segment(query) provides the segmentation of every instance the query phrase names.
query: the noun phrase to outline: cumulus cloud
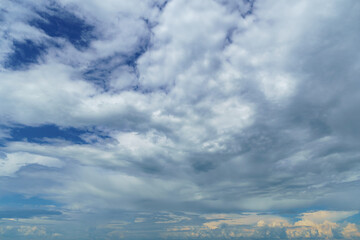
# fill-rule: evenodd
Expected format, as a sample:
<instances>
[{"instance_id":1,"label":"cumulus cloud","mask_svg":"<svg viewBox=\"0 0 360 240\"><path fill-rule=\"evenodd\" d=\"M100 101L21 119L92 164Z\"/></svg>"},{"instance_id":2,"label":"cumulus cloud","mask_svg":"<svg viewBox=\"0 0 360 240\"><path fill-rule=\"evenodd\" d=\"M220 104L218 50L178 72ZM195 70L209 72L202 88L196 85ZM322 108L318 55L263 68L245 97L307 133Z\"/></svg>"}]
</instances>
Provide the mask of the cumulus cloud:
<instances>
[{"instance_id":1,"label":"cumulus cloud","mask_svg":"<svg viewBox=\"0 0 360 240\"><path fill-rule=\"evenodd\" d=\"M358 230L357 226L354 224L353 223L349 223L343 230L342 233L344 237L349 238L353 238L360 237L360 232Z\"/></svg>"},{"instance_id":2,"label":"cumulus cloud","mask_svg":"<svg viewBox=\"0 0 360 240\"><path fill-rule=\"evenodd\" d=\"M345 218L349 217L358 213L358 211L316 211L318 212L313 212L303 213L301 216L302 221L312 221L310 222L320 223L324 222L326 220L336 222ZM300 224L301 222L301 221L299 222Z\"/></svg>"},{"instance_id":3,"label":"cumulus cloud","mask_svg":"<svg viewBox=\"0 0 360 240\"><path fill-rule=\"evenodd\" d=\"M245 214L211 214L201 216L207 220L202 226L191 226L187 225L173 228L169 228L167 233L164 233L164 237L177 236L192 238L198 237L203 238L210 238L214 239L223 238L270 239L268 238L277 239L339 239L350 238L358 236L357 226L354 224L338 223L342 218L356 214L352 212L320 211L315 212L309 212L300 214L300 216L312 215L313 216L321 216L322 222L314 222L303 217L303 219L292 223L287 217L282 217L277 215L269 214L243 213ZM332 221L334 215L338 215L337 221ZM318 217L315 221L319 221Z\"/></svg>"},{"instance_id":4,"label":"cumulus cloud","mask_svg":"<svg viewBox=\"0 0 360 240\"><path fill-rule=\"evenodd\" d=\"M9 225L7 226L2 226L0 229L0 233L3 235L4 239L11 239L7 237L10 236L11 233L13 237L14 236L15 236L19 239L28 239L33 237L38 238L42 238L47 236L47 234L46 229L42 226L35 226L23 225L13 226Z\"/></svg>"},{"instance_id":5,"label":"cumulus cloud","mask_svg":"<svg viewBox=\"0 0 360 240\"><path fill-rule=\"evenodd\" d=\"M43 228L39 228L36 226L31 227L29 226L21 226L18 228L18 232L26 236L31 235L45 235L46 233L44 229Z\"/></svg>"}]
</instances>

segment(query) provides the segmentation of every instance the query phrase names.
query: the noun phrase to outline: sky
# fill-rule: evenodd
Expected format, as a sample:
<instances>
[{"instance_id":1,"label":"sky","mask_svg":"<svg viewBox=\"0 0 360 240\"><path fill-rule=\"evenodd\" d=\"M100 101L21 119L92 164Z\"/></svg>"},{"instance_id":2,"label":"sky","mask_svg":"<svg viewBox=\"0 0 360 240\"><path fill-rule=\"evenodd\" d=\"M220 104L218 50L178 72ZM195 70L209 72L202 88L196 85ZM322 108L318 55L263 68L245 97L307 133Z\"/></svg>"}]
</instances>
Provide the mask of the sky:
<instances>
[{"instance_id":1,"label":"sky","mask_svg":"<svg viewBox=\"0 0 360 240\"><path fill-rule=\"evenodd\" d=\"M109 240L124 239L135 240L170 239L174 240L221 239L360 239L360 15L360 0L306 0L298 1L276 0L68 0L0 0L0 240L20 239Z\"/></svg>"}]
</instances>

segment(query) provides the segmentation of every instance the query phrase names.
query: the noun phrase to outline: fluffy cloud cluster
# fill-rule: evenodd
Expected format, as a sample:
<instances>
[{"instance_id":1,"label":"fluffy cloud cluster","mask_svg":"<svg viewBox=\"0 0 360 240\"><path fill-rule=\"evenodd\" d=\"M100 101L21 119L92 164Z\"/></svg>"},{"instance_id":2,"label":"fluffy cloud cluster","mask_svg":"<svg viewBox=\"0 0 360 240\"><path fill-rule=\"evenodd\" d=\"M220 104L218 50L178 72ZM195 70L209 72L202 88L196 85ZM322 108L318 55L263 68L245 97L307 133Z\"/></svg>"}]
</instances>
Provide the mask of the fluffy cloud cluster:
<instances>
[{"instance_id":1,"label":"fluffy cloud cluster","mask_svg":"<svg viewBox=\"0 0 360 240\"><path fill-rule=\"evenodd\" d=\"M357 212L319 211L301 214L300 220L296 221L292 223L286 218L274 215L264 215L251 213L241 214L214 214L202 216L207 220L211 220L203 224L203 226L186 226L169 228L167 232L162 234L166 237L174 237L179 236L192 239L193 238L217 239L221 238L228 239L345 239L352 239L359 236L359 232L356 225L351 223L336 223L342 220L357 213Z\"/></svg>"},{"instance_id":2,"label":"fluffy cloud cluster","mask_svg":"<svg viewBox=\"0 0 360 240\"><path fill-rule=\"evenodd\" d=\"M14 236L14 235L18 237L18 239L25 239L31 237L36 237L41 238L45 236L46 236L46 232L44 228L35 226L21 225L16 227L9 225L8 226L0 227L0 232L4 237L4 239L7 239L7 235L10 236Z\"/></svg>"},{"instance_id":3,"label":"fluffy cloud cluster","mask_svg":"<svg viewBox=\"0 0 360 240\"><path fill-rule=\"evenodd\" d=\"M317 211L299 214L296 219L268 213L263 213L245 212L241 214L201 214L188 212L184 213L160 212L155 213L143 212L132 213L130 218L121 220L119 218L111 220L111 215L106 216L107 220L93 227L88 227L82 226L82 236L86 237L95 236L108 239L152 239L156 236L160 238L169 239L283 239L357 239L360 235L359 226L353 223L348 222L349 217L355 216L358 212L356 211ZM74 239L67 233L76 234L74 227L69 225L66 220L46 217L32 217L34 218L6 219L2 219L1 222L0 232L5 239L11 239L14 235L19 239L30 239L34 238L39 239ZM62 233L56 232L60 230ZM126 215L129 213L122 213Z\"/></svg>"}]
</instances>

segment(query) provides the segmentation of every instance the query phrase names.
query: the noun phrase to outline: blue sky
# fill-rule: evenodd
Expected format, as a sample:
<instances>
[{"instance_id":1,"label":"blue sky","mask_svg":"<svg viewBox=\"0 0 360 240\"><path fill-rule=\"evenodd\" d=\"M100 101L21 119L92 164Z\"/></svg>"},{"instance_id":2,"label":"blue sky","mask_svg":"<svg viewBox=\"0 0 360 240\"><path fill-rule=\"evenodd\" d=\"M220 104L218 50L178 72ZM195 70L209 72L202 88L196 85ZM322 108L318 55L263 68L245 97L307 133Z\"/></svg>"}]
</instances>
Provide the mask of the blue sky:
<instances>
[{"instance_id":1,"label":"blue sky","mask_svg":"<svg viewBox=\"0 0 360 240\"><path fill-rule=\"evenodd\" d=\"M334 0L297 1L215 0L132 0L88 0L18 1L0 0L0 239L107 239L190 239L360 239L360 140L359 82L360 64L360 2Z\"/></svg>"}]
</instances>

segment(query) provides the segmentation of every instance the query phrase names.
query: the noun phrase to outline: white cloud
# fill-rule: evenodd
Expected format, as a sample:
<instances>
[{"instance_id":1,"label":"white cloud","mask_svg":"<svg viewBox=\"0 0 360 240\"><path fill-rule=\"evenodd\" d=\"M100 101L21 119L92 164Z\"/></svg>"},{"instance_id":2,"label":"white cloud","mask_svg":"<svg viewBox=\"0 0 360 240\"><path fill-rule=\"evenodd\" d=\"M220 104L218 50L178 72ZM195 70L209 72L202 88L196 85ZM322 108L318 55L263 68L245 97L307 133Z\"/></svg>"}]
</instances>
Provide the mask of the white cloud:
<instances>
[{"instance_id":1,"label":"white cloud","mask_svg":"<svg viewBox=\"0 0 360 240\"><path fill-rule=\"evenodd\" d=\"M63 164L59 159L51 157L23 152L15 152L13 153L8 153L7 152L6 157L0 159L0 176L12 176L22 167L32 164L37 164L49 167L61 167Z\"/></svg>"},{"instance_id":2,"label":"white cloud","mask_svg":"<svg viewBox=\"0 0 360 240\"><path fill-rule=\"evenodd\" d=\"M18 232L23 235L27 236L32 235L37 235L39 236L46 235L46 232L44 228L43 227L31 226L21 226L18 228Z\"/></svg>"},{"instance_id":3,"label":"white cloud","mask_svg":"<svg viewBox=\"0 0 360 240\"><path fill-rule=\"evenodd\" d=\"M319 223L323 223L326 220L334 222L337 222L341 220L349 217L354 215L358 213L358 211L318 211L314 212L309 212L301 214L301 218L302 220L298 222L299 224L303 221L310 221L319 224Z\"/></svg>"},{"instance_id":4,"label":"white cloud","mask_svg":"<svg viewBox=\"0 0 360 240\"><path fill-rule=\"evenodd\" d=\"M344 229L343 229L342 233L344 237L349 238L360 237L360 232L359 232L357 227L356 225L352 223L348 223Z\"/></svg>"},{"instance_id":5,"label":"white cloud","mask_svg":"<svg viewBox=\"0 0 360 240\"><path fill-rule=\"evenodd\" d=\"M53 232L52 237L61 237L63 235L59 233L54 233Z\"/></svg>"},{"instance_id":6,"label":"white cloud","mask_svg":"<svg viewBox=\"0 0 360 240\"><path fill-rule=\"evenodd\" d=\"M154 37L152 41L154 46L139 60L139 70L141 74L140 80L143 86L151 88L164 87L170 89L174 87L172 91L175 95L174 97L186 100L186 98L194 99L204 90L209 87L208 74L216 71L221 65L220 59L227 31L236 25L235 16L227 13L224 7L212 1L208 2L200 1L197 2L182 0L180 1L170 1L166 7L166 9L159 19L159 24L153 29ZM182 12L177 10L182 8Z\"/></svg>"},{"instance_id":7,"label":"white cloud","mask_svg":"<svg viewBox=\"0 0 360 240\"><path fill-rule=\"evenodd\" d=\"M217 229L224 224L231 226L242 225L244 226L249 225L255 225L259 227L262 227L266 225L276 227L290 226L286 219L278 216L270 215L260 215L253 213L241 215L233 214L224 214L206 215L204 219L217 219L216 221L212 221L204 223L204 226L212 230Z\"/></svg>"},{"instance_id":8,"label":"white cloud","mask_svg":"<svg viewBox=\"0 0 360 240\"><path fill-rule=\"evenodd\" d=\"M304 225L300 224L298 226L295 222L296 227L292 228L286 229L286 233L289 238L310 238L310 239L315 237L328 239L333 237L333 231L339 227L336 223L325 221L324 223L320 224L315 224L311 222L309 222Z\"/></svg>"},{"instance_id":9,"label":"white cloud","mask_svg":"<svg viewBox=\"0 0 360 240\"><path fill-rule=\"evenodd\" d=\"M345 212L341 211L321 211L317 212L313 212L311 216L321 216L321 222L315 222L319 220L317 219L313 222L307 219L291 223L290 218L269 214L258 214L254 213L234 214L209 214L201 216L207 220L202 226L191 225L193 226L185 225L169 228L165 236L180 237L213 237L217 238L238 237L245 237L251 239L309 239L343 239L343 237L351 239L359 235L356 224L347 224L337 223L345 217ZM308 216L308 213L303 213L298 216ZM347 212L347 216L355 213ZM337 215L336 221L333 216Z\"/></svg>"},{"instance_id":10,"label":"white cloud","mask_svg":"<svg viewBox=\"0 0 360 240\"><path fill-rule=\"evenodd\" d=\"M10 71L5 71L0 73L1 82L2 88L0 88L0 108L5 117L1 119L3 124L14 122L29 125L35 125L53 122L62 125L67 125L74 122L72 117L74 108L80 104L83 98L89 97L97 92L92 86L85 82L80 80L76 81L71 78L72 69L66 66L57 64L50 64L48 65L37 66L27 71L22 71L14 73Z\"/></svg>"}]
</instances>

